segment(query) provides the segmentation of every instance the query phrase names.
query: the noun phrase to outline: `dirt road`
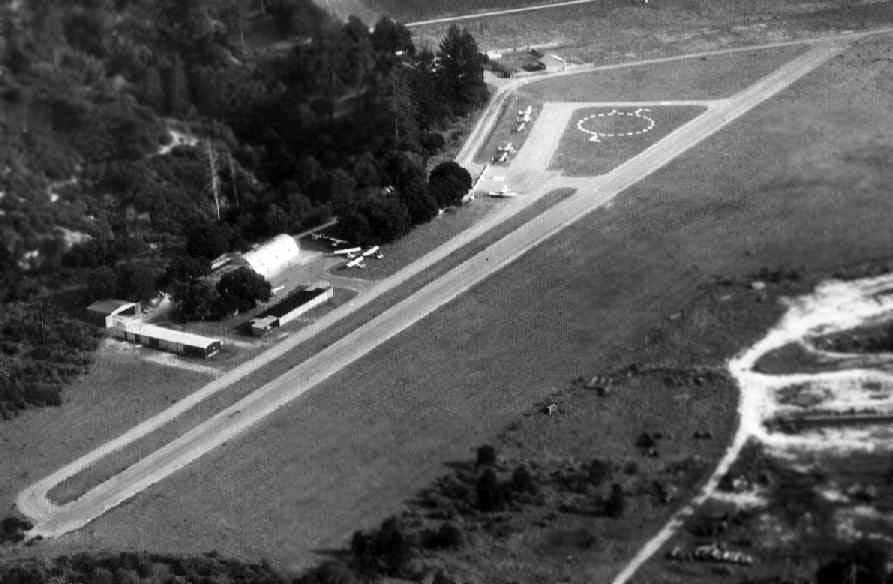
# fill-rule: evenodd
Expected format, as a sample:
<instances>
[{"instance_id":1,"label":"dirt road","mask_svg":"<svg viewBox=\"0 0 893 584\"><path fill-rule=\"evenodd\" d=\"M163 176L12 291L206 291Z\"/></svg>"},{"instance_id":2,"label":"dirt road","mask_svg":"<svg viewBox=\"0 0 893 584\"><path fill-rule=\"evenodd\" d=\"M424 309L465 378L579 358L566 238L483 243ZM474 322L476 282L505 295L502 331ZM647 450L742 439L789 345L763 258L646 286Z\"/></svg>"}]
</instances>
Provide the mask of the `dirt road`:
<instances>
[{"instance_id":1,"label":"dirt road","mask_svg":"<svg viewBox=\"0 0 893 584\"><path fill-rule=\"evenodd\" d=\"M842 48L832 44L820 44L732 98L715 102L706 113L684 125L610 173L599 177L576 180L549 174L537 191L516 199L524 205L554 189L570 186L579 191L531 222L514 231L296 367L90 491L77 500L57 508L45 496L54 485L127 443L125 434L25 490L18 499L19 508L37 522L30 534L52 538L79 528L245 430L484 279L557 232L616 197L620 192L653 172L838 53ZM492 227L500 212L474 228L375 287L379 293L393 287ZM230 383L284 353L340 316L322 320L264 355L223 376ZM148 421L131 431L138 434L178 414L174 410ZM543 131L560 137L565 127L536 122ZM347 312L370 301L375 295L369 293L342 308ZM213 383L196 393L219 391L220 387ZM636 558L640 563L654 552L644 550ZM538 164L549 159L541 153L535 157ZM520 156L517 162L526 165L531 163ZM655 541L651 545L656 550L662 542ZM637 568L635 562L624 574ZM187 406L178 404L173 410ZM185 401L200 399L192 396Z\"/></svg>"}]
</instances>

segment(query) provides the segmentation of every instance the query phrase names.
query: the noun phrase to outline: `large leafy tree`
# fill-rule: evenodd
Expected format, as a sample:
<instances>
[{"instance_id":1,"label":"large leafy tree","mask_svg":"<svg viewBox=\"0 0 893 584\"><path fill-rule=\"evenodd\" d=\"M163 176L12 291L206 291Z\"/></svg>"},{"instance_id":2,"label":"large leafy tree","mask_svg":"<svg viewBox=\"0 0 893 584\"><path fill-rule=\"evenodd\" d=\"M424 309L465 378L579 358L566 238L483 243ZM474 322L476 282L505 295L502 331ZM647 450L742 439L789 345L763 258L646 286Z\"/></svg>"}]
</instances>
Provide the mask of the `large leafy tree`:
<instances>
[{"instance_id":1,"label":"large leafy tree","mask_svg":"<svg viewBox=\"0 0 893 584\"><path fill-rule=\"evenodd\" d=\"M429 191L442 207L460 204L463 196L468 192L472 185L472 180L469 172L454 161L448 161L440 164L433 169L429 177Z\"/></svg>"},{"instance_id":2,"label":"large leafy tree","mask_svg":"<svg viewBox=\"0 0 893 584\"><path fill-rule=\"evenodd\" d=\"M271 296L271 285L266 279L249 268L243 267L223 275L216 286L219 297L219 304L223 314L252 309L260 301L267 301Z\"/></svg>"},{"instance_id":3,"label":"large leafy tree","mask_svg":"<svg viewBox=\"0 0 893 584\"><path fill-rule=\"evenodd\" d=\"M410 31L403 25L388 17L382 17L375 25L371 37L372 44L376 51L393 55L401 51L407 54L411 55L415 53L415 47L412 41L412 36Z\"/></svg>"}]
</instances>

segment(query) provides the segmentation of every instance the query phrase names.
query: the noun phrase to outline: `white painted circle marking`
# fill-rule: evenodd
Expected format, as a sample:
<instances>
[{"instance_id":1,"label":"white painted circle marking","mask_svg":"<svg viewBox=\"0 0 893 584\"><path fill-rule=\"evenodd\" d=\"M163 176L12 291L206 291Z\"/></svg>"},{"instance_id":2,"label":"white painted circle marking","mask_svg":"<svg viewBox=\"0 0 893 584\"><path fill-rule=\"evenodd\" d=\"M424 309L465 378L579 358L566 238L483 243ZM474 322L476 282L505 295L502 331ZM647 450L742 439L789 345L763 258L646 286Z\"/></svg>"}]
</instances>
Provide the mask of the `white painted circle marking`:
<instances>
[{"instance_id":1,"label":"white painted circle marking","mask_svg":"<svg viewBox=\"0 0 893 584\"><path fill-rule=\"evenodd\" d=\"M639 108L632 112L621 112L614 108L608 112L604 112L588 115L580 119L577 124L577 129L586 134L590 135L589 142L600 142L602 138L627 137L631 137L648 133L655 127L656 123L654 119L648 116L646 112L650 112L650 108ZM584 126L590 120L600 118L615 117L618 116L624 116L642 119L646 122L646 126L640 130L624 132L603 132L589 129Z\"/></svg>"}]
</instances>

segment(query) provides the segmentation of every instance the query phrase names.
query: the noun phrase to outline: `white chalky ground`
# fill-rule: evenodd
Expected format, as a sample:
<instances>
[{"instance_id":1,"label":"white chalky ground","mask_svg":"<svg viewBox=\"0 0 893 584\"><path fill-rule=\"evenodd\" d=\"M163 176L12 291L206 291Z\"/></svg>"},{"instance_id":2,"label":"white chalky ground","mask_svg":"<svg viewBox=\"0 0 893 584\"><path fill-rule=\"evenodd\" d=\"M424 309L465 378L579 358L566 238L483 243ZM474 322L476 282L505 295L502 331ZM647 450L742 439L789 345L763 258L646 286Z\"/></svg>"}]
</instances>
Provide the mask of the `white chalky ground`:
<instances>
[{"instance_id":1,"label":"white chalky ground","mask_svg":"<svg viewBox=\"0 0 893 584\"><path fill-rule=\"evenodd\" d=\"M585 116L578 121L577 126L578 130L590 136L589 142L600 142L604 138L632 137L650 132L655 126L657 122L646 113L652 111L648 108L644 108L640 107L633 111L620 111L614 108L608 112L602 112ZM632 118L641 121L636 127L636 129L618 132L608 132L592 129L586 125L593 120L601 121L607 118L617 118L620 117Z\"/></svg>"}]
</instances>

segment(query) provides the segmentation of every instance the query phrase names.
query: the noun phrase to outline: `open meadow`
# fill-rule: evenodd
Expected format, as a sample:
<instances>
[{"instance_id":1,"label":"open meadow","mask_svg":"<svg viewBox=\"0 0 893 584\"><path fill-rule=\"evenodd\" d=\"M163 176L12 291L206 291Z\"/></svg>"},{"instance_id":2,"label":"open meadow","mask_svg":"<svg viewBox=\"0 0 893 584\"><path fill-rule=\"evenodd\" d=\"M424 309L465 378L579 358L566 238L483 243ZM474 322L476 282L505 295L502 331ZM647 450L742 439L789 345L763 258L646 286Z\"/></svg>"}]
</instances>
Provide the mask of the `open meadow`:
<instances>
[{"instance_id":1,"label":"open meadow","mask_svg":"<svg viewBox=\"0 0 893 584\"><path fill-rule=\"evenodd\" d=\"M540 81L532 77L520 92L522 98L544 101L573 102L577 101L672 100L716 99L731 96L803 52L804 46L794 45L751 51L742 51L640 65L635 67L623 67L591 72L583 72Z\"/></svg>"},{"instance_id":2,"label":"open meadow","mask_svg":"<svg viewBox=\"0 0 893 584\"><path fill-rule=\"evenodd\" d=\"M485 50L507 50L546 45L549 53L555 53L573 62L591 62L604 64L641 58L656 57L810 37L842 31L893 25L893 8L887 2L855 1L844 4L835 0L760 0L745 2L733 0L663 0L647 4L625 0L608 0L538 11L467 20L456 23L467 28ZM412 31L421 43L435 45L451 23L419 26Z\"/></svg>"},{"instance_id":3,"label":"open meadow","mask_svg":"<svg viewBox=\"0 0 893 584\"><path fill-rule=\"evenodd\" d=\"M804 280L857 262L889 258L893 238L887 225L893 206L888 191L893 130L888 39L866 40L630 189L609 208L592 213L279 412L264 425L223 447L76 533L43 545L46 552L111 546L175 552L216 550L245 558L268 558L285 568L309 565L320 551L344 545L353 529L372 526L445 471L444 462L467 460L474 445L493 440L532 406L567 387L573 380L635 362L668 367L717 366L763 331L780 313L774 296L746 295L737 319L706 327L724 312L689 312L705 336L684 334L681 341L658 323L677 320L704 286L728 278L741 296L761 268L794 267ZM579 456L629 456L618 446L636 435L620 436L594 423L589 434L549 431L547 448L560 458ZM625 398L654 410L642 413L642 420L653 419L688 388L632 385ZM620 561L608 539L604 546L574 557L588 566ZM617 521L625 541L642 540L653 532L653 520L640 523ZM714 436L728 435L734 425L733 415L712 419ZM715 409L728 412L734 407L734 392L727 392ZM635 400L635 392L668 392L662 399ZM562 420L538 416L523 423L560 425ZM544 450L532 439L517 451ZM704 449L707 464L717 455L715 446ZM686 351L665 353L662 349L681 343ZM681 443L674 457L695 453ZM536 558L514 557L519 566Z\"/></svg>"}]
</instances>

